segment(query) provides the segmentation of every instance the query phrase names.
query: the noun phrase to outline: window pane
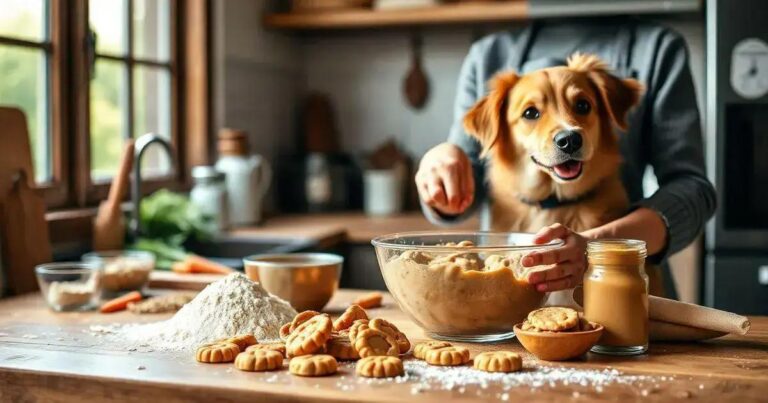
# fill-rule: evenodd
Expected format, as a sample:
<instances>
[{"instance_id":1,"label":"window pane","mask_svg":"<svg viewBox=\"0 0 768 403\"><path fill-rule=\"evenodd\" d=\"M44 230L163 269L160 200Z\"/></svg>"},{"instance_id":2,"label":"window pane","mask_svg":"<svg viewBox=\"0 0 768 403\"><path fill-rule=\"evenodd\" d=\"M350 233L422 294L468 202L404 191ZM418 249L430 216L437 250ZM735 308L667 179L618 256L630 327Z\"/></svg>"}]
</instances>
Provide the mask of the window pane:
<instances>
[{"instance_id":1,"label":"window pane","mask_svg":"<svg viewBox=\"0 0 768 403\"><path fill-rule=\"evenodd\" d=\"M26 115L30 139L35 174L37 182L46 182L51 178L50 133L48 126L47 72L46 56L43 50L0 45L0 105L20 107Z\"/></svg>"},{"instance_id":2,"label":"window pane","mask_svg":"<svg viewBox=\"0 0 768 403\"><path fill-rule=\"evenodd\" d=\"M134 54L136 58L160 61L168 61L170 52L170 7L169 0L134 0L133 4L134 44Z\"/></svg>"},{"instance_id":3,"label":"window pane","mask_svg":"<svg viewBox=\"0 0 768 403\"><path fill-rule=\"evenodd\" d=\"M127 19L127 4L126 0L89 0L89 20L91 28L97 33L97 43L96 52L117 55L125 55L127 51L126 23Z\"/></svg>"},{"instance_id":4,"label":"window pane","mask_svg":"<svg viewBox=\"0 0 768 403\"><path fill-rule=\"evenodd\" d=\"M164 68L141 66L136 66L134 73L134 103L135 129L134 134L138 136L150 132L158 134L167 139L171 140L171 115L170 72ZM142 171L147 177L169 174L171 165L166 153L154 145L146 153L142 162Z\"/></svg>"},{"instance_id":5,"label":"window pane","mask_svg":"<svg viewBox=\"0 0 768 403\"><path fill-rule=\"evenodd\" d=\"M0 36L7 36L40 42L46 40L45 5L45 0L0 0Z\"/></svg>"},{"instance_id":6,"label":"window pane","mask_svg":"<svg viewBox=\"0 0 768 403\"><path fill-rule=\"evenodd\" d=\"M95 179L109 177L113 175L118 166L123 145L123 141L127 136L127 72L127 68L123 63L106 60L98 59L96 63L95 76L91 79L90 90L90 128L91 178Z\"/></svg>"}]
</instances>

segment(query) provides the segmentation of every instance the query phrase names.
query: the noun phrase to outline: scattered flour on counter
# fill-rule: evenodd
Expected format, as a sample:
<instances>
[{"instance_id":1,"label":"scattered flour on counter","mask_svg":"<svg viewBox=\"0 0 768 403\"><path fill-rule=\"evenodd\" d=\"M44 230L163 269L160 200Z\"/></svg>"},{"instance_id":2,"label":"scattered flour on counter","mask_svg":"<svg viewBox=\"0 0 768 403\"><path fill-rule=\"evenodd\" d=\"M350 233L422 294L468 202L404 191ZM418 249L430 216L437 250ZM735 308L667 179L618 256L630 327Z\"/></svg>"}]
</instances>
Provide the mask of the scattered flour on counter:
<instances>
[{"instance_id":1,"label":"scattered flour on counter","mask_svg":"<svg viewBox=\"0 0 768 403\"><path fill-rule=\"evenodd\" d=\"M171 319L157 323L128 325L114 331L115 335L132 344L167 351L193 350L201 344L218 339L251 332L259 341L279 339L279 326L292 320L297 313L286 301L269 293L258 283L252 281L240 273L235 273L209 285L190 302L183 306ZM105 331L104 327L92 331Z\"/></svg>"}]
</instances>

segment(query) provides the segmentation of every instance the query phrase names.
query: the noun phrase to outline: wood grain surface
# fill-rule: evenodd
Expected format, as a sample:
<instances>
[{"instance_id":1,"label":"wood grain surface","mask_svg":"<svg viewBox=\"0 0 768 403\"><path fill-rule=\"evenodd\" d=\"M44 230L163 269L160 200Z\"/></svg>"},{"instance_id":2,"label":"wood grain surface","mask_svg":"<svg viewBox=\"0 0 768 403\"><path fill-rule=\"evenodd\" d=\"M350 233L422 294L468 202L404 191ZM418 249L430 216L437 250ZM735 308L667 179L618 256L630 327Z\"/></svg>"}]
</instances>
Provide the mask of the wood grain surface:
<instances>
[{"instance_id":1,"label":"wood grain surface","mask_svg":"<svg viewBox=\"0 0 768 403\"><path fill-rule=\"evenodd\" d=\"M422 387L415 378L403 382L366 380L355 377L352 364L342 364L338 375L322 378L303 378L291 376L285 370L272 373L246 373L235 370L231 364L200 364L195 362L191 353L164 353L143 349L128 351L89 334L87 325L154 321L164 319L171 315L136 315L126 312L109 315L90 313L54 313L48 310L39 295L32 294L0 302L0 401L163 401L258 401L281 402L308 401L419 401L438 402L454 398L461 401L507 400L512 401L667 401L758 402L768 397L768 317L752 317L753 328L746 336L732 336L701 343L652 344L649 354L633 357L611 357L589 354L580 360L563 363L540 362L524 351L517 341L497 344L467 345L473 354L502 348L523 353L525 371L540 371L542 367L606 370L612 369L645 377L630 383L605 385L601 388L561 382L555 384L504 386L503 382L489 382L485 387ZM372 317L383 317L395 323L414 341L425 339L424 333L399 310L390 297L386 294L383 308L368 311ZM361 291L341 290L326 309L332 314L337 314L359 295Z\"/></svg>"}]
</instances>

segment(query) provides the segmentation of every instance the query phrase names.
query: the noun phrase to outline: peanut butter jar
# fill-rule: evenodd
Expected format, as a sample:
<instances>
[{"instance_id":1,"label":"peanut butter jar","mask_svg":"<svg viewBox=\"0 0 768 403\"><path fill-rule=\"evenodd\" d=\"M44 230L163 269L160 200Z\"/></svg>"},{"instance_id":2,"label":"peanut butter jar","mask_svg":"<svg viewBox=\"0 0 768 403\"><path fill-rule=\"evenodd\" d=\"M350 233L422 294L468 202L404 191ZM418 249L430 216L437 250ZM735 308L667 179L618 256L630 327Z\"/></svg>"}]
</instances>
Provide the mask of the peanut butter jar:
<instances>
[{"instance_id":1,"label":"peanut butter jar","mask_svg":"<svg viewBox=\"0 0 768 403\"><path fill-rule=\"evenodd\" d=\"M591 351L597 353L615 355L632 355L646 353L648 346L649 333L648 298L648 277L645 271L646 245L644 241L617 239L589 241L587 248L588 267L584 277L584 315L586 319L603 325L605 329L601 338Z\"/></svg>"}]
</instances>

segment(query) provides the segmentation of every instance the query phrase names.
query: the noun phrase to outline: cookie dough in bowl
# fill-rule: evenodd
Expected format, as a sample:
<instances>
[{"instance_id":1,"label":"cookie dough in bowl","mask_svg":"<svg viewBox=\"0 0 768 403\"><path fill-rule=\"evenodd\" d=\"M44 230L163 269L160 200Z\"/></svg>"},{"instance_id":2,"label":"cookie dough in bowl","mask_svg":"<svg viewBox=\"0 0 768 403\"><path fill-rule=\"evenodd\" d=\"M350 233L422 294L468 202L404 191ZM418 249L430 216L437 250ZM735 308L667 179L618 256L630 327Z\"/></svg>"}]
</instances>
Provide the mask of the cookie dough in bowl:
<instances>
[{"instance_id":1,"label":"cookie dough in bowl","mask_svg":"<svg viewBox=\"0 0 768 403\"><path fill-rule=\"evenodd\" d=\"M532 234L475 232L415 232L383 236L373 240L383 277L390 292L403 310L433 338L461 341L485 342L502 340L514 337L513 327L544 302L546 294L538 292L524 280L526 272L520 264L521 258L531 251L558 247L562 241L544 245L532 245Z\"/></svg>"}]
</instances>

